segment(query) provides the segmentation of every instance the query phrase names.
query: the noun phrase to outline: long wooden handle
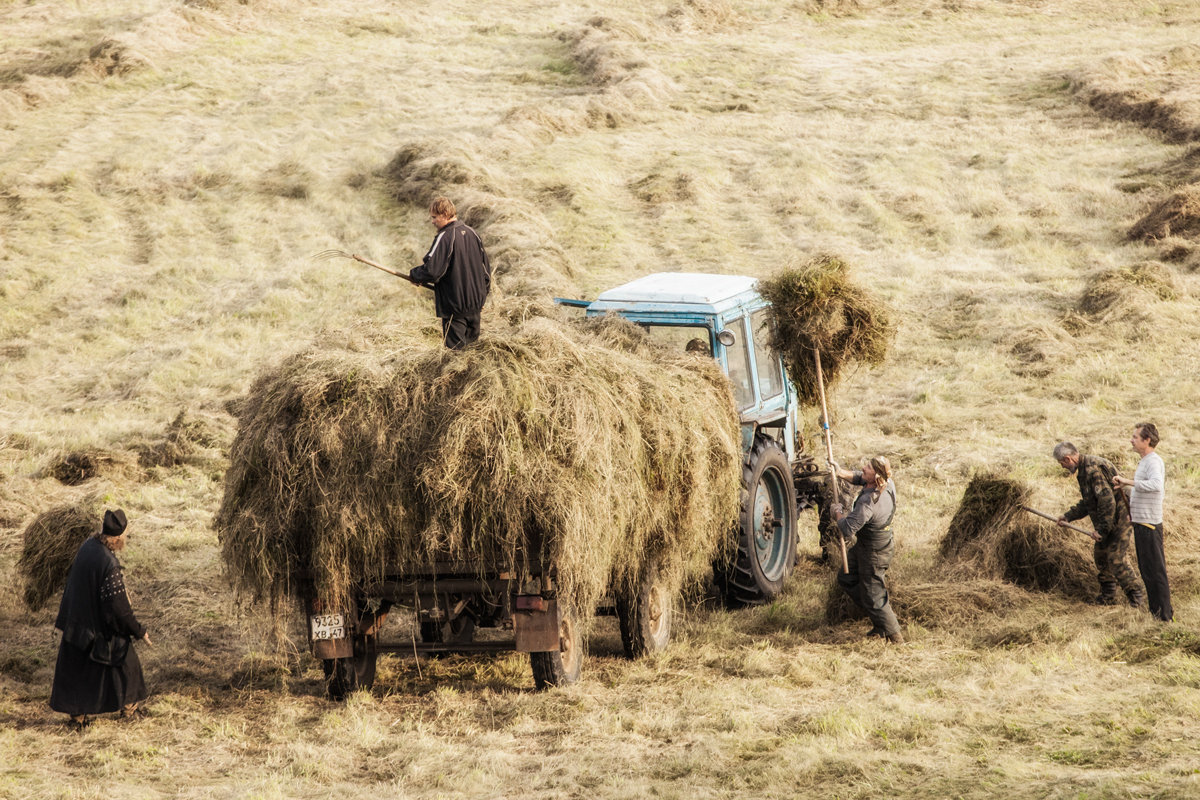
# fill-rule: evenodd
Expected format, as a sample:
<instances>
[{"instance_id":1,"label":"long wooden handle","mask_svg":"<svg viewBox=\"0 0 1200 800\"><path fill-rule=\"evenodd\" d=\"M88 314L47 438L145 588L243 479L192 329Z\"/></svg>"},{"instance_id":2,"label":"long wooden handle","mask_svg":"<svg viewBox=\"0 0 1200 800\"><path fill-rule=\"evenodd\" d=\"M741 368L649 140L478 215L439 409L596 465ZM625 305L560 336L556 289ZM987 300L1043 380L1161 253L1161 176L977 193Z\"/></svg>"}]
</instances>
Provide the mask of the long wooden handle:
<instances>
[{"instance_id":1,"label":"long wooden handle","mask_svg":"<svg viewBox=\"0 0 1200 800\"><path fill-rule=\"evenodd\" d=\"M1025 511L1046 519L1057 523L1059 518L1023 505L1020 508ZM1090 537L1094 534L1092 532L1070 524L1065 524L1061 526L1074 531L1085 534Z\"/></svg>"},{"instance_id":2,"label":"long wooden handle","mask_svg":"<svg viewBox=\"0 0 1200 800\"><path fill-rule=\"evenodd\" d=\"M838 478L833 463L833 452L830 425L829 425L822 366L818 349L813 347L813 353L816 370L822 413L822 423L826 445L827 459L829 466L832 503L838 503ZM844 537L839 529L839 541L842 559L843 572L848 574L848 558Z\"/></svg>"},{"instance_id":3,"label":"long wooden handle","mask_svg":"<svg viewBox=\"0 0 1200 800\"><path fill-rule=\"evenodd\" d=\"M356 254L351 254L351 258L367 265L383 271L395 276L403 278L407 280L411 280L408 275L383 266L379 264Z\"/></svg>"}]
</instances>

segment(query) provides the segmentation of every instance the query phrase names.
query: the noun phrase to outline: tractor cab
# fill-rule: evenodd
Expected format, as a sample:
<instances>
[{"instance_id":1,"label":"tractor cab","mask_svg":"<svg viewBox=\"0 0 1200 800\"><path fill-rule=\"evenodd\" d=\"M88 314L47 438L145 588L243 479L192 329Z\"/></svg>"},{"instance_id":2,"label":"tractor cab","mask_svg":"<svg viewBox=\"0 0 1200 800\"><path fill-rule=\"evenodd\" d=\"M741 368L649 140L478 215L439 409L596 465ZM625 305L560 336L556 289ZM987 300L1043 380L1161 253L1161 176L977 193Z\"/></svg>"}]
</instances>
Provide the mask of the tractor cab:
<instances>
[{"instance_id":1,"label":"tractor cab","mask_svg":"<svg viewBox=\"0 0 1200 800\"><path fill-rule=\"evenodd\" d=\"M742 422L744 450L749 451L756 434L768 434L778 441L790 462L796 458L795 444L798 427L798 401L778 354L768 344L768 304L756 291L756 279L750 277L697 273L655 273L602 292L595 301L558 300L563 304L584 308L588 317L615 313L643 327L652 338L669 349L712 355L732 382L735 401Z\"/></svg>"},{"instance_id":2,"label":"tractor cab","mask_svg":"<svg viewBox=\"0 0 1200 800\"><path fill-rule=\"evenodd\" d=\"M655 273L603 292L594 301L558 300L561 304L582 308L588 317L617 314L643 327L651 338L670 349L714 357L730 380L741 425L743 455L741 504L735 557L714 564L714 577L728 606L734 607L769 602L779 595L795 564L797 515L801 509L817 504L818 493L810 490L797 497L798 481L807 487L816 465L803 452L799 433L799 401L778 354L768 344L770 305L757 291L754 277L693 273Z\"/></svg>"}]
</instances>

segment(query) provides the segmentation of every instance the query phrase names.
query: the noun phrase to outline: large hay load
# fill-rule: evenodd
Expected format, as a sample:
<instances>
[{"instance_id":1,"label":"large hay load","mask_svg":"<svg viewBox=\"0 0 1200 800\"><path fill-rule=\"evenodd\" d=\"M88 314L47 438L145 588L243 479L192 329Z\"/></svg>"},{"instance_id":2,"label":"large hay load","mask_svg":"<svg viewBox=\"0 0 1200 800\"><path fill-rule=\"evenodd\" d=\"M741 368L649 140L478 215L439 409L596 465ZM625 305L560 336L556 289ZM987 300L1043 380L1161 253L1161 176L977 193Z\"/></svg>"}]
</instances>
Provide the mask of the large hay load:
<instances>
[{"instance_id":1,"label":"large hay load","mask_svg":"<svg viewBox=\"0 0 1200 800\"><path fill-rule=\"evenodd\" d=\"M939 555L959 573L968 577L1004 580L1028 589L1057 592L1080 599L1089 598L1095 589L1095 571L1089 545L1081 534L1071 532L1022 510L1032 493L1030 488L1018 481L995 475L974 476L964 491L962 502L939 546Z\"/></svg>"},{"instance_id":2,"label":"large hay load","mask_svg":"<svg viewBox=\"0 0 1200 800\"><path fill-rule=\"evenodd\" d=\"M591 612L610 588L618 600L628 649L648 651L665 632L659 616L682 582L709 569L737 516L740 442L727 380L713 361L653 347L635 326L620 320L568 323L539 316L510 331L487 333L472 347L456 352L381 338L368 348L316 350L293 357L255 382L241 417L217 524L225 560L239 588L275 600L297 593L309 602L315 625L349 626L357 635L310 628L314 638L329 635L333 644L319 651L330 670L332 694L371 680L378 625L394 603L412 601L427 651L469 640L475 626L514 626L517 649L530 650L538 685L560 683L578 669L576 641ZM552 619L562 609L562 627Z\"/></svg>"}]
</instances>

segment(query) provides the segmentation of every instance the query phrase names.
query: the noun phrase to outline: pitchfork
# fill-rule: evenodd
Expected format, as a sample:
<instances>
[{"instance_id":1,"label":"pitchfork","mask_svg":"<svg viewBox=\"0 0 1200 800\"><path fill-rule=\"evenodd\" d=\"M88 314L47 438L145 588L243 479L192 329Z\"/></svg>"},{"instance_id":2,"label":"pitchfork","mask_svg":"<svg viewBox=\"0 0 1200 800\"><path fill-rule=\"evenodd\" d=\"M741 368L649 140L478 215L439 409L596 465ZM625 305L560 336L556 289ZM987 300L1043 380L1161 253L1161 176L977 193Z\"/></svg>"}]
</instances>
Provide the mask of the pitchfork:
<instances>
[{"instance_id":1,"label":"pitchfork","mask_svg":"<svg viewBox=\"0 0 1200 800\"><path fill-rule=\"evenodd\" d=\"M335 249L329 249L313 255L313 259L321 261L328 260L335 258L345 258L354 260L383 271L394 276L402 278L411 282L416 283L409 275L386 267L358 255Z\"/></svg>"}]
</instances>

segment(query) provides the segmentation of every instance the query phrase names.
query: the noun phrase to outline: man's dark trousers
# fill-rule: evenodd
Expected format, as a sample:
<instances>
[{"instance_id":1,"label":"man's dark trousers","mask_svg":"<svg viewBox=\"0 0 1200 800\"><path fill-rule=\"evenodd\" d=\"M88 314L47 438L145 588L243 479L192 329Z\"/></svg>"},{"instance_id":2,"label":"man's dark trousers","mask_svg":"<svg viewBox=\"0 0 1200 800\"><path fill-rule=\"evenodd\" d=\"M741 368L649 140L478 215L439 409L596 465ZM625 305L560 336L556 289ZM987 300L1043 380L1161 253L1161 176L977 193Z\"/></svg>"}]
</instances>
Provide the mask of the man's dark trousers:
<instances>
[{"instance_id":1,"label":"man's dark trousers","mask_svg":"<svg viewBox=\"0 0 1200 800\"><path fill-rule=\"evenodd\" d=\"M457 315L441 319L444 343L447 348L457 350L478 339L480 332L480 312L470 315Z\"/></svg>"},{"instance_id":2,"label":"man's dark trousers","mask_svg":"<svg viewBox=\"0 0 1200 800\"><path fill-rule=\"evenodd\" d=\"M1139 570L1147 592L1149 612L1157 618L1164 621L1172 621L1173 615L1162 537L1163 531L1162 523L1154 526L1133 522L1133 534Z\"/></svg>"}]
</instances>

